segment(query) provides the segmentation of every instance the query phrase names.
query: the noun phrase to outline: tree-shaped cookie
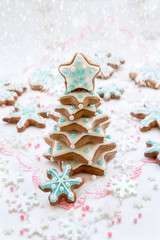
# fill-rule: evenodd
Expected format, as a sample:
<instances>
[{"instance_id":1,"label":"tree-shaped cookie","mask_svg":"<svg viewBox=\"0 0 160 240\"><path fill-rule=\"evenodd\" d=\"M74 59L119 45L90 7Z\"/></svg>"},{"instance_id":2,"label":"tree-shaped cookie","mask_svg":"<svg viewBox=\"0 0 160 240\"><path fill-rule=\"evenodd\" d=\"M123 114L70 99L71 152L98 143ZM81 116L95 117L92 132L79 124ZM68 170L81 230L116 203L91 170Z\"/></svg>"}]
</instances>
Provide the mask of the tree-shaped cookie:
<instances>
[{"instance_id":1,"label":"tree-shaped cookie","mask_svg":"<svg viewBox=\"0 0 160 240\"><path fill-rule=\"evenodd\" d=\"M65 79L66 90L64 96L60 97L60 103L53 109L58 113L50 112L50 117L57 121L57 123L46 138L46 142L50 147L45 154L45 158L59 162L58 163L62 169L65 162L70 163L73 169L73 173L86 172L91 174L104 175L106 168L104 161L112 158L115 154L115 147L117 146L105 137L105 131L109 124L109 117L98 108L100 104L100 97L94 92L94 79L100 70L99 66L88 61L88 59L82 54L75 54L73 59L69 64L60 65L59 70L62 75Z\"/></svg>"}]
</instances>

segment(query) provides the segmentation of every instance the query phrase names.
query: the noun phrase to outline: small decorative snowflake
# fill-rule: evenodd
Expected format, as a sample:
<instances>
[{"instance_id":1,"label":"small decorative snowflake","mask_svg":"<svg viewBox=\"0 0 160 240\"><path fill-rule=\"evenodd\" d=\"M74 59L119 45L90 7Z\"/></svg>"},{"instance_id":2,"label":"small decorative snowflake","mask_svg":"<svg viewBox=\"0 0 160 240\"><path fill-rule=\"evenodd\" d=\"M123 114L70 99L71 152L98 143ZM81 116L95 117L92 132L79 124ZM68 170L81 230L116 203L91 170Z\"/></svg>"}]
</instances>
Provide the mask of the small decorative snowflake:
<instances>
[{"instance_id":1,"label":"small decorative snowflake","mask_svg":"<svg viewBox=\"0 0 160 240\"><path fill-rule=\"evenodd\" d=\"M139 119L144 119L142 120L141 120L140 129L142 131L146 131L151 129L151 128L156 126L160 128L160 109L159 105L153 105L152 103L148 102L146 102L143 109L138 109L131 113L132 116L137 118Z\"/></svg>"},{"instance_id":2,"label":"small decorative snowflake","mask_svg":"<svg viewBox=\"0 0 160 240\"><path fill-rule=\"evenodd\" d=\"M135 186L136 188L137 182L133 180L132 180L128 177L125 175L121 176L123 177L117 177L113 178L113 177L109 180L110 184L110 187L109 185L108 190L114 193L115 195L116 196L122 198L128 197L132 195L136 195L137 194L136 190Z\"/></svg>"},{"instance_id":3,"label":"small decorative snowflake","mask_svg":"<svg viewBox=\"0 0 160 240\"><path fill-rule=\"evenodd\" d=\"M150 193L145 193L142 195L142 199L145 201L150 201L152 197Z\"/></svg>"},{"instance_id":4,"label":"small decorative snowflake","mask_svg":"<svg viewBox=\"0 0 160 240\"><path fill-rule=\"evenodd\" d=\"M2 180L4 182L5 186L15 186L16 188L20 187L18 185L19 183L24 181L24 177L22 176L21 172L19 172L15 175L14 173L14 175L10 175L10 173L6 176L8 177L3 177Z\"/></svg>"},{"instance_id":5,"label":"small decorative snowflake","mask_svg":"<svg viewBox=\"0 0 160 240\"><path fill-rule=\"evenodd\" d=\"M123 135L119 141L117 145L117 146L119 150L120 151L124 153L125 152L136 150L137 148L138 139L135 137L131 137L124 135Z\"/></svg>"},{"instance_id":6,"label":"small decorative snowflake","mask_svg":"<svg viewBox=\"0 0 160 240\"><path fill-rule=\"evenodd\" d=\"M45 236L44 230L48 228L48 224L45 224L43 221L39 224L36 222L32 220L30 220L30 222L26 225L25 225L23 229L29 233L27 234L29 238L34 237L32 236L37 235L44 238L45 240L46 238L46 234Z\"/></svg>"},{"instance_id":7,"label":"small decorative snowflake","mask_svg":"<svg viewBox=\"0 0 160 240\"><path fill-rule=\"evenodd\" d=\"M50 180L40 184L39 187L41 190L46 192L50 191L51 193L49 196L49 200L51 205L56 205L63 195L64 198L65 197L68 202L70 202L74 203L76 199L75 194L73 190L75 188L80 187L83 183L82 179L79 177L73 179L72 177L71 179L71 166L66 164L64 167L64 168L62 173L58 173L55 169L52 168L48 170L47 175Z\"/></svg>"},{"instance_id":8,"label":"small decorative snowflake","mask_svg":"<svg viewBox=\"0 0 160 240\"><path fill-rule=\"evenodd\" d=\"M34 192L28 193L24 192L22 193L17 193L12 197L6 200L8 204L8 211L11 212L19 212L17 213L21 212L26 213L32 208L35 206L38 206L39 204L36 198L36 193Z\"/></svg>"},{"instance_id":9,"label":"small decorative snowflake","mask_svg":"<svg viewBox=\"0 0 160 240\"><path fill-rule=\"evenodd\" d=\"M142 202L138 201L133 203L133 207L139 209L143 208L143 206Z\"/></svg>"},{"instance_id":10,"label":"small decorative snowflake","mask_svg":"<svg viewBox=\"0 0 160 240\"><path fill-rule=\"evenodd\" d=\"M82 239L84 240L89 239L92 233L91 228L89 223L85 221L84 223L82 218L77 218L76 215L75 210L71 210L68 218L60 223L60 234L59 232L58 237L62 237L66 240L71 240L69 239L75 240ZM93 231L95 230L94 228Z\"/></svg>"},{"instance_id":11,"label":"small decorative snowflake","mask_svg":"<svg viewBox=\"0 0 160 240\"><path fill-rule=\"evenodd\" d=\"M125 171L134 169L138 164L139 160L138 160L127 158L123 155L124 156L119 156L119 157L117 156L114 160L114 168L120 168L121 170L125 170Z\"/></svg>"}]
</instances>

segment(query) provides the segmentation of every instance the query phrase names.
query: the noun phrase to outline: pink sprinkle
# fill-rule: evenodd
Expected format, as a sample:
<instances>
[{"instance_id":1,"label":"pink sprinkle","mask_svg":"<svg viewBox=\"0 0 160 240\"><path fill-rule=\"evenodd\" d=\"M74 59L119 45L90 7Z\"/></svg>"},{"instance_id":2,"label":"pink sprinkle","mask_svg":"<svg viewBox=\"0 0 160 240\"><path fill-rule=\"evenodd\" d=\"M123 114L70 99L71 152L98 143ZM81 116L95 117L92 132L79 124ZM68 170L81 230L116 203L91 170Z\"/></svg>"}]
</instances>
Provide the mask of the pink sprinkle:
<instances>
[{"instance_id":1,"label":"pink sprinkle","mask_svg":"<svg viewBox=\"0 0 160 240\"><path fill-rule=\"evenodd\" d=\"M11 112L15 113L17 111L14 110Z\"/></svg>"},{"instance_id":2,"label":"pink sprinkle","mask_svg":"<svg viewBox=\"0 0 160 240\"><path fill-rule=\"evenodd\" d=\"M24 219L24 215L20 215L20 218L23 222Z\"/></svg>"},{"instance_id":3,"label":"pink sprinkle","mask_svg":"<svg viewBox=\"0 0 160 240\"><path fill-rule=\"evenodd\" d=\"M83 181L86 182L88 180L85 178L83 178Z\"/></svg>"},{"instance_id":4,"label":"pink sprinkle","mask_svg":"<svg viewBox=\"0 0 160 240\"><path fill-rule=\"evenodd\" d=\"M134 138L134 136L132 135L129 137Z\"/></svg>"},{"instance_id":5,"label":"pink sprinkle","mask_svg":"<svg viewBox=\"0 0 160 240\"><path fill-rule=\"evenodd\" d=\"M114 112L114 110L111 110L112 115Z\"/></svg>"},{"instance_id":6,"label":"pink sprinkle","mask_svg":"<svg viewBox=\"0 0 160 240\"><path fill-rule=\"evenodd\" d=\"M45 107L43 104L41 107Z\"/></svg>"},{"instance_id":7,"label":"pink sprinkle","mask_svg":"<svg viewBox=\"0 0 160 240\"><path fill-rule=\"evenodd\" d=\"M137 128L137 124L135 124L134 127Z\"/></svg>"},{"instance_id":8,"label":"pink sprinkle","mask_svg":"<svg viewBox=\"0 0 160 240\"><path fill-rule=\"evenodd\" d=\"M121 223L122 219L122 217L121 216L117 217L118 224L119 223Z\"/></svg>"},{"instance_id":9,"label":"pink sprinkle","mask_svg":"<svg viewBox=\"0 0 160 240\"><path fill-rule=\"evenodd\" d=\"M26 146L22 146L22 149L26 149Z\"/></svg>"},{"instance_id":10,"label":"pink sprinkle","mask_svg":"<svg viewBox=\"0 0 160 240\"><path fill-rule=\"evenodd\" d=\"M111 220L112 224L113 226L115 222L115 220L114 219Z\"/></svg>"},{"instance_id":11,"label":"pink sprinkle","mask_svg":"<svg viewBox=\"0 0 160 240\"><path fill-rule=\"evenodd\" d=\"M137 140L140 140L140 137L138 135Z\"/></svg>"},{"instance_id":12,"label":"pink sprinkle","mask_svg":"<svg viewBox=\"0 0 160 240\"><path fill-rule=\"evenodd\" d=\"M142 217L142 213L138 213L138 217L141 218Z\"/></svg>"},{"instance_id":13,"label":"pink sprinkle","mask_svg":"<svg viewBox=\"0 0 160 240\"><path fill-rule=\"evenodd\" d=\"M85 207L87 211L91 208L90 207L89 205L85 205L87 206Z\"/></svg>"},{"instance_id":14,"label":"pink sprinkle","mask_svg":"<svg viewBox=\"0 0 160 240\"><path fill-rule=\"evenodd\" d=\"M2 104L1 107L4 108L7 106L4 104Z\"/></svg>"},{"instance_id":15,"label":"pink sprinkle","mask_svg":"<svg viewBox=\"0 0 160 240\"><path fill-rule=\"evenodd\" d=\"M11 192L15 191L14 190L14 186L11 186L10 189Z\"/></svg>"},{"instance_id":16,"label":"pink sprinkle","mask_svg":"<svg viewBox=\"0 0 160 240\"><path fill-rule=\"evenodd\" d=\"M85 211L85 206L82 206L82 211Z\"/></svg>"},{"instance_id":17,"label":"pink sprinkle","mask_svg":"<svg viewBox=\"0 0 160 240\"><path fill-rule=\"evenodd\" d=\"M55 240L55 237L51 237L51 240Z\"/></svg>"},{"instance_id":18,"label":"pink sprinkle","mask_svg":"<svg viewBox=\"0 0 160 240\"><path fill-rule=\"evenodd\" d=\"M38 149L40 146L40 144L36 144L38 145L35 145L35 149Z\"/></svg>"},{"instance_id":19,"label":"pink sprinkle","mask_svg":"<svg viewBox=\"0 0 160 240\"><path fill-rule=\"evenodd\" d=\"M130 122L128 118L127 121L128 124Z\"/></svg>"},{"instance_id":20,"label":"pink sprinkle","mask_svg":"<svg viewBox=\"0 0 160 240\"><path fill-rule=\"evenodd\" d=\"M134 223L137 224L137 220L138 222L137 218L134 218Z\"/></svg>"},{"instance_id":21,"label":"pink sprinkle","mask_svg":"<svg viewBox=\"0 0 160 240\"><path fill-rule=\"evenodd\" d=\"M23 236L24 231L22 228L20 231L21 236L22 234Z\"/></svg>"},{"instance_id":22,"label":"pink sprinkle","mask_svg":"<svg viewBox=\"0 0 160 240\"><path fill-rule=\"evenodd\" d=\"M82 213L82 217L85 217L87 215L84 213Z\"/></svg>"},{"instance_id":23,"label":"pink sprinkle","mask_svg":"<svg viewBox=\"0 0 160 240\"><path fill-rule=\"evenodd\" d=\"M111 238L112 236L112 232L108 232L108 237Z\"/></svg>"},{"instance_id":24,"label":"pink sprinkle","mask_svg":"<svg viewBox=\"0 0 160 240\"><path fill-rule=\"evenodd\" d=\"M28 146L31 147L33 145L30 143L28 143Z\"/></svg>"},{"instance_id":25,"label":"pink sprinkle","mask_svg":"<svg viewBox=\"0 0 160 240\"><path fill-rule=\"evenodd\" d=\"M39 162L41 158L38 156L37 155L37 159Z\"/></svg>"},{"instance_id":26,"label":"pink sprinkle","mask_svg":"<svg viewBox=\"0 0 160 240\"><path fill-rule=\"evenodd\" d=\"M143 92L141 91L143 90L139 89L139 93Z\"/></svg>"},{"instance_id":27,"label":"pink sprinkle","mask_svg":"<svg viewBox=\"0 0 160 240\"><path fill-rule=\"evenodd\" d=\"M40 99L40 96L36 96L37 99Z\"/></svg>"}]
</instances>

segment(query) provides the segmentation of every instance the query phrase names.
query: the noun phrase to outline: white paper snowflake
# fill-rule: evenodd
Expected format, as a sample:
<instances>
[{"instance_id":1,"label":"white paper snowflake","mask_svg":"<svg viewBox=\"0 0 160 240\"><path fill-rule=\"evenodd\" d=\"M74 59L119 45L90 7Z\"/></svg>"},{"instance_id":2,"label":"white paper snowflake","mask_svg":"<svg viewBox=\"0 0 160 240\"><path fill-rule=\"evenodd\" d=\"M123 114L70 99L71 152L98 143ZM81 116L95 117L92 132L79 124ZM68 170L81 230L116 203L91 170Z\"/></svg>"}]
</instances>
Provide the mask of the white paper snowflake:
<instances>
[{"instance_id":1,"label":"white paper snowflake","mask_svg":"<svg viewBox=\"0 0 160 240\"><path fill-rule=\"evenodd\" d=\"M114 193L115 195L116 196L122 198L128 197L132 195L136 195L137 194L136 190L137 182L135 180L131 180L130 178L125 175L120 176L122 177L117 177L113 178L113 176L110 180L110 187L109 185L108 190Z\"/></svg>"},{"instance_id":2,"label":"white paper snowflake","mask_svg":"<svg viewBox=\"0 0 160 240\"><path fill-rule=\"evenodd\" d=\"M37 235L39 236L44 238L42 239L46 239L46 234L45 236L44 230L48 228L48 224L47 224L42 221L39 223L36 222L32 220L30 220L30 222L26 225L25 225L23 229L26 231L27 231L28 234L27 234L29 238L34 237L32 236Z\"/></svg>"},{"instance_id":3,"label":"white paper snowflake","mask_svg":"<svg viewBox=\"0 0 160 240\"><path fill-rule=\"evenodd\" d=\"M122 153L130 151L133 151L137 149L137 147L138 139L136 137L132 137L124 135L123 135L119 141L117 145L119 151L123 152Z\"/></svg>"},{"instance_id":4,"label":"white paper snowflake","mask_svg":"<svg viewBox=\"0 0 160 240\"><path fill-rule=\"evenodd\" d=\"M38 206L39 204L36 198L36 193L34 192L24 192L22 193L17 193L12 197L6 200L8 204L8 210L10 213L13 212L17 212L17 213L21 212L25 213L31 209L35 206Z\"/></svg>"},{"instance_id":5,"label":"white paper snowflake","mask_svg":"<svg viewBox=\"0 0 160 240\"><path fill-rule=\"evenodd\" d=\"M58 237L62 237L66 240L83 240L90 239L90 236L92 236L91 227L89 223L85 221L83 223L83 219L81 218L77 218L76 215L75 210L72 209L70 212L70 216L65 220L60 223L60 232L58 235ZM93 229L94 231L97 229Z\"/></svg>"},{"instance_id":6,"label":"white paper snowflake","mask_svg":"<svg viewBox=\"0 0 160 240\"><path fill-rule=\"evenodd\" d=\"M139 160L137 159L131 158L133 159L124 156L124 155L120 156L117 156L114 160L114 168L119 168L124 171L128 171L127 172L134 169L137 165L138 167Z\"/></svg>"}]
</instances>

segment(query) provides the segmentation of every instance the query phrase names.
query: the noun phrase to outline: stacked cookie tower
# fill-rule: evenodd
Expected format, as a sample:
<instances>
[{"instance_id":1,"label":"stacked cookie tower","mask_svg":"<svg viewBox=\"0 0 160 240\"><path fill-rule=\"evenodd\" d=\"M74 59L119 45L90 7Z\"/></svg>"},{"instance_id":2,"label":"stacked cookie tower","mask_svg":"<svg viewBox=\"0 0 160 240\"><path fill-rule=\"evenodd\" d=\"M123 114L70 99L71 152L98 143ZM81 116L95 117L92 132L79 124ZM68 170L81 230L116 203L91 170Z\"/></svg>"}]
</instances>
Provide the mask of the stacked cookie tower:
<instances>
[{"instance_id":1,"label":"stacked cookie tower","mask_svg":"<svg viewBox=\"0 0 160 240\"><path fill-rule=\"evenodd\" d=\"M103 114L99 107L101 103L100 98L94 91L94 80L96 76L100 71L99 65L93 64L82 54L75 54L73 59L69 64L60 65L59 70L62 76L64 77L66 90L64 96L60 97L60 103L55 108L53 113L50 113L50 117L57 122L50 133L48 138L45 138L46 143L50 144L50 149L43 155L48 159L52 161L57 161L61 169L66 163L70 163L73 170L73 174L81 173L82 172L97 175L104 175L106 168L106 161L112 158L116 154L115 147L117 146L105 137L105 131L109 124L109 119L107 115ZM60 114L55 114L56 112Z\"/></svg>"}]
</instances>

